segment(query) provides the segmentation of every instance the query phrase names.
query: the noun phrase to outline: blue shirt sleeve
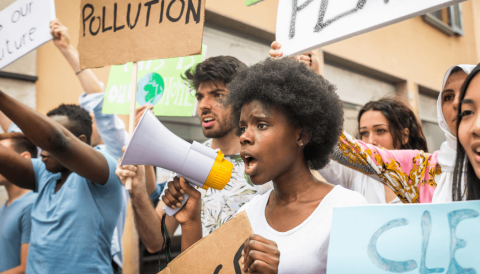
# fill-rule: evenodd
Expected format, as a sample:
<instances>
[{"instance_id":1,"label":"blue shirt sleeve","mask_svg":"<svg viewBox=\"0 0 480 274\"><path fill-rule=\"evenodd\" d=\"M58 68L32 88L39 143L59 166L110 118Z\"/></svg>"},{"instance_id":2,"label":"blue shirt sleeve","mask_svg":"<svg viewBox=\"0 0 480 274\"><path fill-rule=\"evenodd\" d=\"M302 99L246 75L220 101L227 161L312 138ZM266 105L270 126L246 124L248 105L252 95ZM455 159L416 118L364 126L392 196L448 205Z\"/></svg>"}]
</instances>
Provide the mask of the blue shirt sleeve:
<instances>
[{"instance_id":1,"label":"blue shirt sleeve","mask_svg":"<svg viewBox=\"0 0 480 274\"><path fill-rule=\"evenodd\" d=\"M87 110L89 112L93 111L98 132L104 143L105 143L107 152L115 158L118 159L122 157L122 147L128 145L128 134L125 129L125 123L115 114L103 114L103 102L105 93L84 94L80 96L79 100L80 106Z\"/></svg>"},{"instance_id":2,"label":"blue shirt sleeve","mask_svg":"<svg viewBox=\"0 0 480 274\"><path fill-rule=\"evenodd\" d=\"M24 208L20 221L21 223L21 243L28 243L30 242L31 224L31 215L32 203Z\"/></svg>"},{"instance_id":3,"label":"blue shirt sleeve","mask_svg":"<svg viewBox=\"0 0 480 274\"><path fill-rule=\"evenodd\" d=\"M22 133L22 130L14 123L12 123L8 129L7 133L8 132L9 133L13 132L17 132Z\"/></svg>"},{"instance_id":4,"label":"blue shirt sleeve","mask_svg":"<svg viewBox=\"0 0 480 274\"><path fill-rule=\"evenodd\" d=\"M45 164L39 159L33 158L35 159L31 159L32 164L33 166L36 184L36 186L34 190L34 192L39 192L45 185L48 181L48 177L53 175L55 175L47 171Z\"/></svg>"},{"instance_id":5,"label":"blue shirt sleeve","mask_svg":"<svg viewBox=\"0 0 480 274\"><path fill-rule=\"evenodd\" d=\"M155 191L150 195L150 198L155 207L156 207L159 201L159 200L164 188L165 188L166 182L158 184L157 183Z\"/></svg>"}]
</instances>

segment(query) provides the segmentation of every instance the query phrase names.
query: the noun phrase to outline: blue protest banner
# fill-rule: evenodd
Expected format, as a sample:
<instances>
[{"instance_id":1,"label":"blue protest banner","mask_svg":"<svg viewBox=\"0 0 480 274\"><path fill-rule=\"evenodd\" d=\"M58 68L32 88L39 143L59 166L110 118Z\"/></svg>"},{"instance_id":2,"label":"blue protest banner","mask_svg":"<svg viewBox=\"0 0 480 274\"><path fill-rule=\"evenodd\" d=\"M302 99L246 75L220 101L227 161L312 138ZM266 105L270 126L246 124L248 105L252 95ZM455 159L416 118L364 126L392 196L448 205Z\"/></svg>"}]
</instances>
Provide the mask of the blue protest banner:
<instances>
[{"instance_id":1,"label":"blue protest banner","mask_svg":"<svg viewBox=\"0 0 480 274\"><path fill-rule=\"evenodd\" d=\"M356 207L334 208L327 267L327 274L361 273L452 273L480 273L480 201L443 204L373 205Z\"/></svg>"}]
</instances>

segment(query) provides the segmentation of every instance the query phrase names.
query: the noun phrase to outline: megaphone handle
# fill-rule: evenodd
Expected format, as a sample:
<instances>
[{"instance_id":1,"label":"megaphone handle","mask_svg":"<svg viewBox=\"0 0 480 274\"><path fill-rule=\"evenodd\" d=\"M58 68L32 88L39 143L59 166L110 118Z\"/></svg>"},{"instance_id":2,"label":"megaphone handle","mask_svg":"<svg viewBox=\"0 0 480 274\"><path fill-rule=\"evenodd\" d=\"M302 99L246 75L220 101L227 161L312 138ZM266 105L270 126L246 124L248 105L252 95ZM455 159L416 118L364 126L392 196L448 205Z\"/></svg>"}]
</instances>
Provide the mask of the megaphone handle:
<instances>
[{"instance_id":1,"label":"megaphone handle","mask_svg":"<svg viewBox=\"0 0 480 274\"><path fill-rule=\"evenodd\" d=\"M132 177L127 177L125 185L125 189L127 190L131 190L132 186Z\"/></svg>"},{"instance_id":2,"label":"megaphone handle","mask_svg":"<svg viewBox=\"0 0 480 274\"><path fill-rule=\"evenodd\" d=\"M189 198L188 194L186 193L184 194L183 195L184 199L181 204L181 207L179 208L173 209L169 207L165 206L163 209L166 214L171 217L173 217L185 204Z\"/></svg>"}]
</instances>

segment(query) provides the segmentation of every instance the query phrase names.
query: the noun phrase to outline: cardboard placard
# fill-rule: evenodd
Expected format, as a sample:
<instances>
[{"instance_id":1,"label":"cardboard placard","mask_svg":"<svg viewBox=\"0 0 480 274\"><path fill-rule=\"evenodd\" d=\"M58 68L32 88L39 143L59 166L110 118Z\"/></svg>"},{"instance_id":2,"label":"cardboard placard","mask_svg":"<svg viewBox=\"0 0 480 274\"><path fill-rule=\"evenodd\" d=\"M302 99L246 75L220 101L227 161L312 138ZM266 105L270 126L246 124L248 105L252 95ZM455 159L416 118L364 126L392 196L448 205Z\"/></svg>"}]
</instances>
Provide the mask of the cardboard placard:
<instances>
[{"instance_id":1,"label":"cardboard placard","mask_svg":"<svg viewBox=\"0 0 480 274\"><path fill-rule=\"evenodd\" d=\"M357 273L355 274L391 273L480 273L480 201L439 204L377 205L341 208L334 208L333 221L330 239L327 268L327 274Z\"/></svg>"},{"instance_id":2,"label":"cardboard placard","mask_svg":"<svg viewBox=\"0 0 480 274\"><path fill-rule=\"evenodd\" d=\"M461 2L466 0L348 0L338 0L334 1L322 0L280 0L278 6L276 32L276 40L281 43L284 56L297 55L345 39L380 28Z\"/></svg>"},{"instance_id":3,"label":"cardboard placard","mask_svg":"<svg viewBox=\"0 0 480 274\"><path fill-rule=\"evenodd\" d=\"M156 116L194 116L196 109L195 91L181 78L185 71L203 61L206 53L207 47L203 45L202 54L193 56L143 61L138 62L137 93L137 106L141 106L148 103L154 106L153 111ZM103 106L103 113L114 114L129 114L129 107L132 76L132 63L111 67L108 82L105 93L105 98Z\"/></svg>"},{"instance_id":4,"label":"cardboard placard","mask_svg":"<svg viewBox=\"0 0 480 274\"><path fill-rule=\"evenodd\" d=\"M0 69L1 69L33 50L52 39L50 32L50 21L56 18L54 0L17 0L0 12Z\"/></svg>"},{"instance_id":5,"label":"cardboard placard","mask_svg":"<svg viewBox=\"0 0 480 274\"><path fill-rule=\"evenodd\" d=\"M160 59L201 54L203 30L205 15L205 0L82 0L80 8L80 26L78 50L79 50L81 68L91 68L112 65L117 65L145 60Z\"/></svg>"},{"instance_id":6,"label":"cardboard placard","mask_svg":"<svg viewBox=\"0 0 480 274\"><path fill-rule=\"evenodd\" d=\"M184 273L208 274L229 273L242 274L240 267L239 262L243 248L243 243L253 232L246 213L241 212L212 233L196 243L169 263L167 267L158 274L180 274Z\"/></svg>"}]
</instances>

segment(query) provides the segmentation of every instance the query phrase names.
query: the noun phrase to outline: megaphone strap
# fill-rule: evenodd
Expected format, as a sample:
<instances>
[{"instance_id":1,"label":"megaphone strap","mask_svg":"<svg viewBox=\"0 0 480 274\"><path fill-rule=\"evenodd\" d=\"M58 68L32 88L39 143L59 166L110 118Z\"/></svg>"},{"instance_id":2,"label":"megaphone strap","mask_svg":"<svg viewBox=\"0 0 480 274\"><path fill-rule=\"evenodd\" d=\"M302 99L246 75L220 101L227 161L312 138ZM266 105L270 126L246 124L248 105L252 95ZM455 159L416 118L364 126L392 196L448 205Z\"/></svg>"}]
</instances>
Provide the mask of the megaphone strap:
<instances>
[{"instance_id":1,"label":"megaphone strap","mask_svg":"<svg viewBox=\"0 0 480 274\"><path fill-rule=\"evenodd\" d=\"M161 225L161 229L163 240L163 242L162 249L159 253L159 271L160 273L162 269L161 264L161 259L162 251L163 249L163 253L165 253L166 261L167 266L172 259L171 246L171 240L165 221L166 217L166 213L164 213L162 217Z\"/></svg>"}]
</instances>

